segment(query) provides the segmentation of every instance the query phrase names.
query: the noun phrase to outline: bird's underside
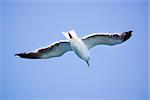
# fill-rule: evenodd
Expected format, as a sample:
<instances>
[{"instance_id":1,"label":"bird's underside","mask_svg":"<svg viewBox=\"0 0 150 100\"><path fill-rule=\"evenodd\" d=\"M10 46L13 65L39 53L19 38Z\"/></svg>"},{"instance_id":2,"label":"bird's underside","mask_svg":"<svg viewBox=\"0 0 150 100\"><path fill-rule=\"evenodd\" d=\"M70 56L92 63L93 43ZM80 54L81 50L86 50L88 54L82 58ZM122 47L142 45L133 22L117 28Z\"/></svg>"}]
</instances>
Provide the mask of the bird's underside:
<instances>
[{"instance_id":1,"label":"bird's underside","mask_svg":"<svg viewBox=\"0 0 150 100\"><path fill-rule=\"evenodd\" d=\"M62 56L65 52L70 51L72 51L72 46L71 48L70 41L68 40L62 40L57 42L56 42L48 46L48 47L36 49L35 51L26 53L19 53L14 55L18 56L22 58L37 59L43 59L55 57ZM94 33L86 36L82 38L81 39L86 46L87 46L88 50L95 46L100 45L113 45L120 44L124 42L130 38L132 34L131 35L132 31L127 31L129 32L115 33Z\"/></svg>"}]
</instances>

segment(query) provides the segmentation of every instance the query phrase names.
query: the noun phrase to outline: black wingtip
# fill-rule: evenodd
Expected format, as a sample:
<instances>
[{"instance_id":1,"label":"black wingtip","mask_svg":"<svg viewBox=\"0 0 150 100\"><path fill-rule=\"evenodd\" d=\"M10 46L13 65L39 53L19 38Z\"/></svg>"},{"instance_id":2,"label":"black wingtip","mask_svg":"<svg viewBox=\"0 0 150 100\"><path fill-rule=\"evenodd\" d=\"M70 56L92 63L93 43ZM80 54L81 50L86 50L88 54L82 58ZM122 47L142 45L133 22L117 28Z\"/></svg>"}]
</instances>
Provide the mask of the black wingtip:
<instances>
[{"instance_id":1,"label":"black wingtip","mask_svg":"<svg viewBox=\"0 0 150 100\"><path fill-rule=\"evenodd\" d=\"M19 54L14 54L14 56L19 57Z\"/></svg>"},{"instance_id":2,"label":"black wingtip","mask_svg":"<svg viewBox=\"0 0 150 100\"><path fill-rule=\"evenodd\" d=\"M132 33L134 31L130 30L129 33Z\"/></svg>"},{"instance_id":3,"label":"black wingtip","mask_svg":"<svg viewBox=\"0 0 150 100\"><path fill-rule=\"evenodd\" d=\"M25 53L21 53L19 54L15 54L16 57L25 58L26 58L26 54Z\"/></svg>"},{"instance_id":4,"label":"black wingtip","mask_svg":"<svg viewBox=\"0 0 150 100\"><path fill-rule=\"evenodd\" d=\"M18 53L20 54L15 54L15 56L22 58L32 59L36 59L40 58L38 54L36 53Z\"/></svg>"},{"instance_id":5,"label":"black wingtip","mask_svg":"<svg viewBox=\"0 0 150 100\"><path fill-rule=\"evenodd\" d=\"M14 56L19 56L21 54L14 54Z\"/></svg>"},{"instance_id":6,"label":"black wingtip","mask_svg":"<svg viewBox=\"0 0 150 100\"><path fill-rule=\"evenodd\" d=\"M134 31L127 31L129 32L125 32L120 36L124 39L122 40L125 41L129 39L132 35L132 32Z\"/></svg>"}]
</instances>

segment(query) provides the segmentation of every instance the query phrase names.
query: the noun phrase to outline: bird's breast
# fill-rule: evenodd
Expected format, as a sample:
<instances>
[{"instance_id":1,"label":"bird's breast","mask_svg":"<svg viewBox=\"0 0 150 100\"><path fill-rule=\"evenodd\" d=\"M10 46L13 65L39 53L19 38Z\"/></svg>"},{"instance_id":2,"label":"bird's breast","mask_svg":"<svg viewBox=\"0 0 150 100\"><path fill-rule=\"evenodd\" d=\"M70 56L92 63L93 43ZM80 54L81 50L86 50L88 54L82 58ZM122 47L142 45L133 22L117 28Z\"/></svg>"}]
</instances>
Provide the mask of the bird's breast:
<instances>
[{"instance_id":1,"label":"bird's breast","mask_svg":"<svg viewBox=\"0 0 150 100\"><path fill-rule=\"evenodd\" d=\"M75 40L77 41L74 40L70 41L70 42L72 49L80 58L85 60L85 59L89 58L89 54L88 49L85 44L81 41L79 41Z\"/></svg>"}]
</instances>

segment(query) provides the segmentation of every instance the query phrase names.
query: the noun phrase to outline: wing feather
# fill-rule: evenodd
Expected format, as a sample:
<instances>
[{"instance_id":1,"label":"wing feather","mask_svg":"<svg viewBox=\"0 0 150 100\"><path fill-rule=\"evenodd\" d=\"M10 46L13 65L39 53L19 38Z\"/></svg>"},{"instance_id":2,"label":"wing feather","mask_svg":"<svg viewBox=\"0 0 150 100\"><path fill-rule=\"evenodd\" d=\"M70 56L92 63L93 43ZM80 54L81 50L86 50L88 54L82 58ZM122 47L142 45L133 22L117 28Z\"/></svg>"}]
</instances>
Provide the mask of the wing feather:
<instances>
[{"instance_id":1,"label":"wing feather","mask_svg":"<svg viewBox=\"0 0 150 100\"><path fill-rule=\"evenodd\" d=\"M134 31L128 31L130 32L115 33L94 33L89 35L82 38L82 41L85 43L88 48L89 49L90 49L95 46L97 45L101 45L99 44L104 45L114 45L122 43L130 38L132 34L130 34Z\"/></svg>"},{"instance_id":2,"label":"wing feather","mask_svg":"<svg viewBox=\"0 0 150 100\"><path fill-rule=\"evenodd\" d=\"M47 47L36 49L35 51L27 53L22 53L16 54L14 55L18 56L22 58L37 59L44 59L54 57L62 56L65 52L70 51L72 50L70 44L71 43L66 40L61 40L63 41L56 42Z\"/></svg>"}]
</instances>

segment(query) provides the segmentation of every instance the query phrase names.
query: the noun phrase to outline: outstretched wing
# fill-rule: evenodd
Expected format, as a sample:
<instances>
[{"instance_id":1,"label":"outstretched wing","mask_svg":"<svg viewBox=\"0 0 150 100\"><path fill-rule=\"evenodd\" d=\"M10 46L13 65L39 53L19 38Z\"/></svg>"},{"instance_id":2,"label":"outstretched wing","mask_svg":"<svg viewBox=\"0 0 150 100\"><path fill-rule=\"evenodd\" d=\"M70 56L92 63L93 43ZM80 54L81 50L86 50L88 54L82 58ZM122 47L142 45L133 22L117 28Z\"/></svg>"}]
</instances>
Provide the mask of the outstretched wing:
<instances>
[{"instance_id":1,"label":"outstretched wing","mask_svg":"<svg viewBox=\"0 0 150 100\"><path fill-rule=\"evenodd\" d=\"M47 47L43 48L40 48L32 52L26 53L22 53L16 54L14 55L18 56L22 58L37 59L44 59L53 57L57 57L63 55L65 52L70 51L72 50L70 44L70 42L63 40L62 41L56 42Z\"/></svg>"},{"instance_id":2,"label":"outstretched wing","mask_svg":"<svg viewBox=\"0 0 150 100\"><path fill-rule=\"evenodd\" d=\"M130 34L134 31L128 31L130 32L115 33L94 33L89 35L82 38L82 40L86 45L88 48L89 49L90 49L95 46L98 45L102 44L105 45L114 45L122 43L130 38L132 34Z\"/></svg>"}]
</instances>

